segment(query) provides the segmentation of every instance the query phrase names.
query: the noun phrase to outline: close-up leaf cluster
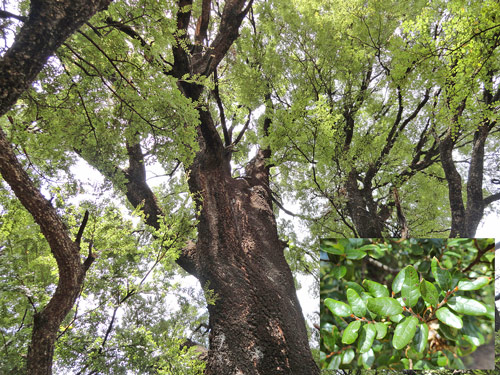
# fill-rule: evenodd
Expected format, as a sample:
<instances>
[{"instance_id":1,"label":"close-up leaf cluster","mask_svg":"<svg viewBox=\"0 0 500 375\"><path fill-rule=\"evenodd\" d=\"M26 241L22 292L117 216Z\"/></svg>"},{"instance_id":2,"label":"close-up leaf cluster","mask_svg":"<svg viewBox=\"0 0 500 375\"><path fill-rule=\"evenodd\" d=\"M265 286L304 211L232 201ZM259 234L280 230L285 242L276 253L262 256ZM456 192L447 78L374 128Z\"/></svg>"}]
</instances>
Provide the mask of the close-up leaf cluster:
<instances>
[{"instance_id":1,"label":"close-up leaf cluster","mask_svg":"<svg viewBox=\"0 0 500 375\"><path fill-rule=\"evenodd\" d=\"M491 360L486 368L466 358L479 347L493 341L494 305L493 300L494 252L493 239L444 239L372 240L368 239L334 240L326 239L321 241L321 367L327 369L362 369L379 368L392 369L491 368L493 364L493 349L490 354Z\"/></svg>"}]
</instances>

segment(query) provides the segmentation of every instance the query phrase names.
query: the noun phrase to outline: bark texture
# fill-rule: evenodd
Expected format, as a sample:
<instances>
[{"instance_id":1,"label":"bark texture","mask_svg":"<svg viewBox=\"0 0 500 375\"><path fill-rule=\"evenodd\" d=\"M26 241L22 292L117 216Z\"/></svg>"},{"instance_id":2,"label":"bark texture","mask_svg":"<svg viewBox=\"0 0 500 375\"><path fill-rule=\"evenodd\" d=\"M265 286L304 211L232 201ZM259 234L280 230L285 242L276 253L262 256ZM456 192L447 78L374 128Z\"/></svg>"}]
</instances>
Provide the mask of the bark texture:
<instances>
[{"instance_id":1,"label":"bark texture","mask_svg":"<svg viewBox=\"0 0 500 375\"><path fill-rule=\"evenodd\" d=\"M83 264L80 258L79 241L71 241L68 231L50 202L46 200L30 179L17 159L5 133L0 128L0 173L23 205L31 214L40 227L43 234L48 242L59 269L59 281L55 292L48 304L40 311L35 314L34 319L31 344L28 352L27 373L37 375L47 375L52 373L52 361L56 337L60 324L71 309L79 293L85 274L93 259L91 255ZM62 43L97 11L108 5L111 0L69 1L48 1L32 0L29 16L21 19L25 22L11 47L0 60L0 116L5 114L34 80L48 59Z\"/></svg>"}]
</instances>

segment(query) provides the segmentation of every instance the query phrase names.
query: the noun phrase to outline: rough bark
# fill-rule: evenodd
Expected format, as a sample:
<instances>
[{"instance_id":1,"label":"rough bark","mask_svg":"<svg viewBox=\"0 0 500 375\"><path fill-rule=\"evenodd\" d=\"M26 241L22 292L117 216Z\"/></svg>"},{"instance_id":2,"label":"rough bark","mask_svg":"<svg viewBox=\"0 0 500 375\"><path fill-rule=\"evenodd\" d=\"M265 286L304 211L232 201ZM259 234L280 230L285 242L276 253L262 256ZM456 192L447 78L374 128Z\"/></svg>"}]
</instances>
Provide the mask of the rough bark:
<instances>
[{"instance_id":1,"label":"rough bark","mask_svg":"<svg viewBox=\"0 0 500 375\"><path fill-rule=\"evenodd\" d=\"M85 274L93 259L91 254L83 264L80 258L79 241L71 241L68 231L50 202L46 200L30 179L18 161L4 132L0 128L0 172L24 207L28 210L38 224L50 247L51 251L57 262L59 273L59 278L56 290L48 304L34 316L31 344L28 352L27 374L52 374L52 361L56 337L60 324L71 309L79 293ZM5 114L34 80L48 59L63 42L70 35L96 12L109 4L110 0L88 1L33 1L31 3L29 16L21 19L25 21L12 46L0 60L0 116Z\"/></svg>"},{"instance_id":2,"label":"rough bark","mask_svg":"<svg viewBox=\"0 0 500 375\"><path fill-rule=\"evenodd\" d=\"M455 166L452 154L455 143L452 136L451 130L449 130L445 136L439 141L440 157L442 165L448 185L448 193L452 218L452 222L450 234L450 238L459 237L467 237L465 234L465 208L462 195L462 179Z\"/></svg>"},{"instance_id":3,"label":"rough bark","mask_svg":"<svg viewBox=\"0 0 500 375\"><path fill-rule=\"evenodd\" d=\"M206 374L311 374L319 373L310 353L304 321L294 287L293 277L283 254L283 247L279 240L268 185L260 182L266 174L258 164L264 165L260 153L252 162L248 179L233 179L224 163L207 169L205 162L205 152L200 152L192 168L189 183L191 191L201 193L202 207L198 226L197 259L198 277L203 286L207 281L219 298L213 306L209 306L211 332L209 353Z\"/></svg>"},{"instance_id":4,"label":"rough bark","mask_svg":"<svg viewBox=\"0 0 500 375\"><path fill-rule=\"evenodd\" d=\"M376 212L370 211L370 205L373 209L374 203L370 204L366 201L367 195L362 192L358 187L357 173L354 169L349 172L346 185L347 199L347 207L350 216L356 229L358 236L362 238L382 238L382 227L380 219Z\"/></svg>"}]
</instances>

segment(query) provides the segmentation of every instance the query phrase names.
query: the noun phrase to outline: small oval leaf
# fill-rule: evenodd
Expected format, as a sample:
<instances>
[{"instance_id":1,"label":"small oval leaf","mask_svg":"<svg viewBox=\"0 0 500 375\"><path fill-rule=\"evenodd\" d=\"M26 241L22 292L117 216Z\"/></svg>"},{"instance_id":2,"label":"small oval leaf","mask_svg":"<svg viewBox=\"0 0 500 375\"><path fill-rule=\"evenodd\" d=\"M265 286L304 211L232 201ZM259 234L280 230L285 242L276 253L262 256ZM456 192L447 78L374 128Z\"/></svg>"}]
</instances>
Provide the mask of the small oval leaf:
<instances>
[{"instance_id":1,"label":"small oval leaf","mask_svg":"<svg viewBox=\"0 0 500 375\"><path fill-rule=\"evenodd\" d=\"M342 338L342 342L345 344L352 344L358 337L358 332L361 326L361 320L357 320L352 322L348 325L344 331Z\"/></svg>"},{"instance_id":2,"label":"small oval leaf","mask_svg":"<svg viewBox=\"0 0 500 375\"><path fill-rule=\"evenodd\" d=\"M436 317L443 323L451 327L455 328L460 329L463 327L463 323L461 318L453 313L446 307L442 307L436 311Z\"/></svg>"},{"instance_id":3,"label":"small oval leaf","mask_svg":"<svg viewBox=\"0 0 500 375\"><path fill-rule=\"evenodd\" d=\"M385 316L389 316L401 314L404 311L400 304L396 299L389 297L381 297L379 298L372 298L368 300L367 305L368 309L374 313L378 315Z\"/></svg>"},{"instance_id":4,"label":"small oval leaf","mask_svg":"<svg viewBox=\"0 0 500 375\"><path fill-rule=\"evenodd\" d=\"M405 270L405 276L403 284L401 290L401 295L404 301L406 306L413 307L417 302L421 295L420 291L420 287L419 280L417 272L414 267L410 265L410 266L405 267L404 272Z\"/></svg>"},{"instance_id":5,"label":"small oval leaf","mask_svg":"<svg viewBox=\"0 0 500 375\"><path fill-rule=\"evenodd\" d=\"M347 297L348 301L351 306L353 312L356 316L361 317L365 316L366 312L366 305L362 298L359 295L354 289L347 289Z\"/></svg>"},{"instance_id":6,"label":"small oval leaf","mask_svg":"<svg viewBox=\"0 0 500 375\"><path fill-rule=\"evenodd\" d=\"M377 332L377 334L376 339L380 340L380 339L384 338L387 333L387 325L381 322L376 322L375 325Z\"/></svg>"},{"instance_id":7,"label":"small oval leaf","mask_svg":"<svg viewBox=\"0 0 500 375\"><path fill-rule=\"evenodd\" d=\"M347 269L345 266L341 265L342 266L333 267L332 272L333 277L338 280L345 276Z\"/></svg>"},{"instance_id":8,"label":"small oval leaf","mask_svg":"<svg viewBox=\"0 0 500 375\"><path fill-rule=\"evenodd\" d=\"M368 352L371 348L374 340L377 333L377 331L374 325L372 324L365 324L362 328L358 343L358 348L360 353L362 354Z\"/></svg>"},{"instance_id":9,"label":"small oval leaf","mask_svg":"<svg viewBox=\"0 0 500 375\"><path fill-rule=\"evenodd\" d=\"M439 264L439 262L436 257L433 257L432 261L431 262L431 267L432 273L437 283L443 291L444 290L448 290L451 279L450 273L446 270L441 268Z\"/></svg>"},{"instance_id":10,"label":"small oval leaf","mask_svg":"<svg viewBox=\"0 0 500 375\"><path fill-rule=\"evenodd\" d=\"M455 312L463 314L476 316L487 315L488 311L485 305L478 301L471 299L459 296L454 296L447 301L447 305L455 311Z\"/></svg>"},{"instance_id":11,"label":"small oval leaf","mask_svg":"<svg viewBox=\"0 0 500 375\"><path fill-rule=\"evenodd\" d=\"M427 344L428 338L429 328L427 324L423 323L422 323L417 327L419 328L416 333L415 338L415 348L417 352L422 353L425 349Z\"/></svg>"},{"instance_id":12,"label":"small oval leaf","mask_svg":"<svg viewBox=\"0 0 500 375\"><path fill-rule=\"evenodd\" d=\"M491 278L484 276L483 276L471 281L469 280L463 280L459 281L458 286L458 290L466 291L477 290L488 284L491 280Z\"/></svg>"},{"instance_id":13,"label":"small oval leaf","mask_svg":"<svg viewBox=\"0 0 500 375\"><path fill-rule=\"evenodd\" d=\"M375 297L387 297L389 296L389 292L386 286L376 282L369 280L364 279L362 283L365 288Z\"/></svg>"},{"instance_id":14,"label":"small oval leaf","mask_svg":"<svg viewBox=\"0 0 500 375\"><path fill-rule=\"evenodd\" d=\"M330 298L326 298L324 302L325 306L335 315L342 317L346 317L351 315L352 313L351 307L347 304Z\"/></svg>"},{"instance_id":15,"label":"small oval leaf","mask_svg":"<svg viewBox=\"0 0 500 375\"><path fill-rule=\"evenodd\" d=\"M393 281L392 284L392 291L395 293L399 293L401 290L405 277L405 269L402 269L396 276Z\"/></svg>"},{"instance_id":16,"label":"small oval leaf","mask_svg":"<svg viewBox=\"0 0 500 375\"><path fill-rule=\"evenodd\" d=\"M418 319L413 316L408 316L401 322L396 326L392 343L393 343L393 347L397 350L404 348L413 338L416 332L416 328L418 323Z\"/></svg>"},{"instance_id":17,"label":"small oval leaf","mask_svg":"<svg viewBox=\"0 0 500 375\"><path fill-rule=\"evenodd\" d=\"M347 259L356 260L357 260L364 258L366 256L366 252L363 251L358 249L347 249L346 251L346 255Z\"/></svg>"},{"instance_id":18,"label":"small oval leaf","mask_svg":"<svg viewBox=\"0 0 500 375\"><path fill-rule=\"evenodd\" d=\"M420 285L420 289L422 297L427 303L434 307L437 306L438 302L438 294L437 290L433 284L428 281L424 279L423 279Z\"/></svg>"}]
</instances>

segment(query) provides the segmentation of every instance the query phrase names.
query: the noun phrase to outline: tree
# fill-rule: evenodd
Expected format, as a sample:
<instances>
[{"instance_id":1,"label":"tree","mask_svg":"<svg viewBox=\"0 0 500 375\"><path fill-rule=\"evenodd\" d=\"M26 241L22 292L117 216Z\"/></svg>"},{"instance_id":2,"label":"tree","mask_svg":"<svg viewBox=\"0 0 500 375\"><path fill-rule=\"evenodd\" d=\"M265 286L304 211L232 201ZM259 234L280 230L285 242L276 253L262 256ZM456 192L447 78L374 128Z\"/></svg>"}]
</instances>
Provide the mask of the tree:
<instances>
[{"instance_id":1,"label":"tree","mask_svg":"<svg viewBox=\"0 0 500 375\"><path fill-rule=\"evenodd\" d=\"M452 68L443 46L428 45L428 22L448 21L445 2L430 7L426 2L314 2L185 0L161 2L138 0L114 3L88 21L91 14L106 5L94 3L94 10L76 21L70 15L57 25L64 30L45 37L56 17L37 19L46 2L21 2L20 15L2 12L2 18L24 22L17 39L36 25L36 44L15 56L17 40L5 55L10 75L3 75L3 93L8 92L2 125L2 176L18 196L30 189L29 197L39 197L30 211L46 236L64 237L74 260L98 258L90 267L82 294L83 272L72 287L74 292L51 331L62 330L56 346L63 364L74 346L88 358L77 361L78 371L91 373L112 367L124 371L121 360L126 357L137 373L168 372L169 357L159 355L176 340L161 342L161 331L182 332L165 320L154 324L152 316L160 317L149 294L163 302L162 287L155 289L144 281L149 274L174 273L166 264L174 262L199 280L207 296L210 334L205 373L317 373L290 269L309 273L317 260L313 243L302 245L288 223L275 219L286 195L304 203L300 215L314 234L336 233L345 236L404 235L429 235L448 228L451 214L446 199L448 182L441 166L440 139L452 125L453 95L459 91L467 72L448 73ZM82 176L71 177L71 166L82 159L99 171L118 199L126 198L128 209L141 214L147 228L130 224L110 202L70 204L68 198L77 195ZM493 96L477 117L491 120L476 149L495 146L496 58L485 60L492 77L479 76L470 91L475 100L482 89L488 86ZM487 13L475 6L480 27L491 21L470 46L483 57L496 54L494 2L488 2ZM86 291L97 295L101 311L82 317L77 311ZM22 253L24 236L8 243L17 230L3 231L9 259ZM475 122L471 120L451 147L466 154ZM9 334L31 318L32 307L17 309ZM118 313L128 304L140 306L126 315L137 329L123 330ZM6 193L1 204L13 222L19 206ZM467 19L457 45L475 33L473 19ZM151 187L151 169L164 175L166 182L160 187ZM137 358L132 348L139 343L148 348L146 359ZM455 55L462 67L478 59L472 55ZM55 210L39 191L54 195ZM37 287L50 286L53 280L34 280ZM68 227L49 225L47 214ZM108 280L98 281L109 265L110 273ZM62 192L52 179L64 178ZM100 334L100 342L89 342L92 333ZM73 314L62 320L78 297ZM124 251L108 250L117 247L121 237ZM12 288L23 290L21 283L12 281ZM73 329L72 317L83 324ZM137 327L142 319L149 329ZM450 30L458 17L450 17ZM119 338L131 343L120 347ZM493 203L494 194L482 203ZM453 1L458 13L461 1ZM19 270L33 268L27 262ZM22 168L29 174L20 179ZM181 358L175 350L171 358ZM49 55L53 56L40 72Z\"/></svg>"},{"instance_id":2,"label":"tree","mask_svg":"<svg viewBox=\"0 0 500 375\"><path fill-rule=\"evenodd\" d=\"M64 145L94 165L126 195L131 205L142 210L146 223L157 230L161 230L161 218L165 215L159 201L146 182L144 149L152 137L154 144L148 153L163 145L155 143L170 136L178 140L185 149L183 157L188 178L188 186L198 206L197 241L184 248L177 261L186 271L196 276L202 285L209 285L218 298L216 303L209 306L210 346L205 374L242 373L317 373L318 369L311 355L304 321L295 292L294 281L283 253L285 245L279 240L269 185L269 148L263 147L247 164L245 178L233 178L230 163L233 150L242 135L233 140L227 128L222 138L203 97L208 76L216 75L217 68L238 35L239 26L252 6L252 1L227 1L222 9L211 9L211 1L196 2L182 0L168 5L167 9L147 9L147 16L153 16L153 12L171 12L174 27L169 36L170 46L160 51L154 49L165 40L146 41L141 32L156 32L162 21L172 26L172 20L160 16L158 23L146 24L131 15L154 5L139 1L133 9L126 4L117 4L97 25L81 31L75 46L66 43L60 57L60 65L70 77L64 83L76 83L78 75L96 76L109 92L91 105L91 92L84 93L77 89L77 105L86 121L74 123L81 132L90 127L93 133L93 140L66 138ZM49 341L53 344L59 324L72 306L83 281L83 269L79 264L78 247L82 234L74 241L69 240L64 227L51 206L24 174L21 180L10 177L21 175L22 167L17 161L6 137L2 132L2 149L10 153L2 161L2 175L26 206L31 205L31 211L50 244L51 236L66 240L74 264L67 271L65 259L59 262L61 284L66 274L76 279L64 307L57 311L57 319L51 323ZM137 110L136 104L143 99L135 77L125 78L129 66L139 74L134 59L139 59L153 70L150 79L162 79L171 91L184 112L175 117L175 134L168 132L142 111L162 109L152 107L152 102ZM41 65L66 37L86 20L90 14L77 21L64 19L67 30L57 34L57 41L42 48L30 50L21 60L6 54L11 78L23 66L32 72L21 84L17 94L5 106L6 111L40 70ZM56 97L45 96L48 92L57 93L61 90L51 83L51 70L58 67L49 66L46 75L40 76L41 92L31 91L33 105L46 110ZM93 126L107 121L125 122L116 143L107 145L108 150L100 149L101 137L106 137L105 130ZM113 38L121 38L121 48L128 49L130 60L124 62L125 68L116 66L121 51L102 48L101 43L110 45L115 41L99 31L104 28L113 31ZM35 368L40 364L31 353L28 366L33 373L50 373L51 355L45 355L43 369ZM67 126L46 113L40 118L44 132L54 130L44 126ZM31 26L31 21L40 11L33 2L23 30ZM92 57L77 53L76 48L95 48L100 52ZM97 120L91 115L105 109L114 117ZM38 197L38 201L23 200L25 185L30 187L29 194ZM40 348L35 328L30 353ZM128 168L120 168L119 158L128 158ZM104 159L102 154L106 152L119 152L115 157ZM12 81L4 80L4 92L14 86ZM55 215L50 223L40 211ZM51 23L42 21L36 24L40 30ZM267 129L270 119L265 119L263 129ZM56 250L58 243L51 248L59 261ZM15 137L16 130L14 125L9 133ZM73 53L71 62L64 54ZM137 100L128 95L139 94ZM24 62L31 59L35 66ZM44 311L50 311L50 302ZM90 86L96 82L88 79Z\"/></svg>"},{"instance_id":3,"label":"tree","mask_svg":"<svg viewBox=\"0 0 500 375\"><path fill-rule=\"evenodd\" d=\"M495 81L498 74L498 23L495 19L496 2L466 4L459 1L453 3L401 2L318 2L299 7L300 13L294 12L291 5L281 5L269 12L278 15L269 26L277 37L274 44L284 66L282 79L275 86L277 120L273 147L283 177L282 190L303 203L304 212L323 235L373 237L410 235L417 237L448 233L452 236L473 236L486 208L499 198L492 183L496 177L493 165L488 162L498 141L496 117L499 90ZM463 159L458 166L452 153ZM468 192L466 205L461 191ZM442 200L447 193L449 204ZM465 7L468 17L462 17Z\"/></svg>"}]
</instances>

